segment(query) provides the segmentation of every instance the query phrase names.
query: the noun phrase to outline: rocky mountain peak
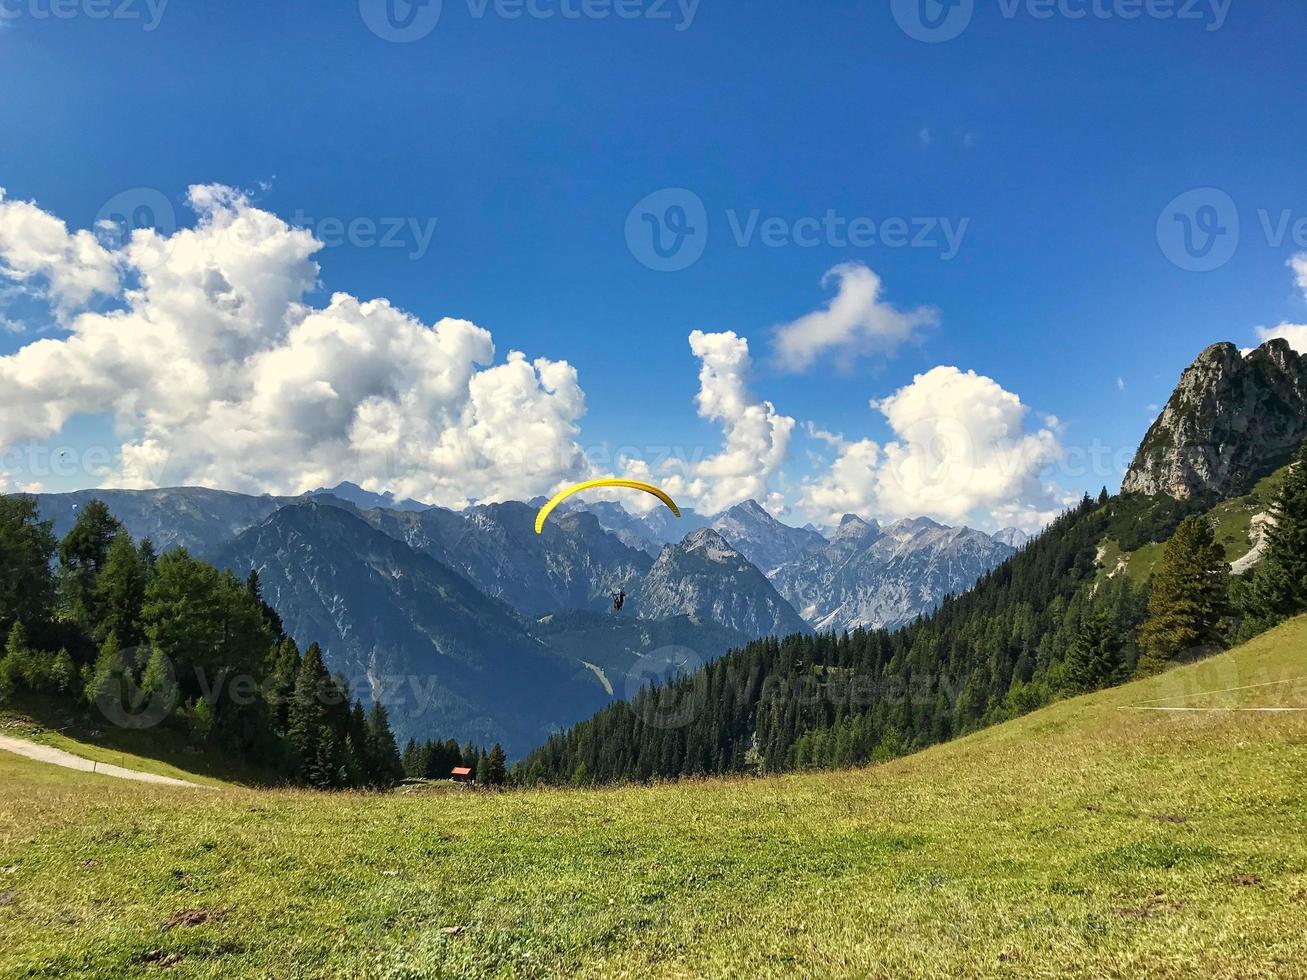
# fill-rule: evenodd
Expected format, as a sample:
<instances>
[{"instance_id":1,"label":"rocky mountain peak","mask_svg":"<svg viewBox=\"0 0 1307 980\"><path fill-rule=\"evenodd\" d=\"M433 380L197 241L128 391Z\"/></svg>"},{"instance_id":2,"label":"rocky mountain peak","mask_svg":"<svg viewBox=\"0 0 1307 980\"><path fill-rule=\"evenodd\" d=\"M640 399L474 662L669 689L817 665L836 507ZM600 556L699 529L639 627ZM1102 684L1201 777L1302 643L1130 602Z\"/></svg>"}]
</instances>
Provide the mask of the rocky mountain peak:
<instances>
[{"instance_id":1,"label":"rocky mountain peak","mask_svg":"<svg viewBox=\"0 0 1307 980\"><path fill-rule=\"evenodd\" d=\"M722 535L710 528L700 528L687 535L681 543L665 547L650 571L637 588L632 603L641 619L660 619L687 615L693 622L713 622L752 637L810 632L810 628L761 571L730 545Z\"/></svg>"},{"instance_id":2,"label":"rocky mountain peak","mask_svg":"<svg viewBox=\"0 0 1307 980\"><path fill-rule=\"evenodd\" d=\"M832 542L857 542L868 536L880 532L879 524L874 520L869 522L854 514L845 514L841 519L840 523L832 538Z\"/></svg>"},{"instance_id":3,"label":"rocky mountain peak","mask_svg":"<svg viewBox=\"0 0 1307 980\"><path fill-rule=\"evenodd\" d=\"M992 540L1018 550L1029 542L1031 537L1027 532L1015 527L1009 527L1000 530L991 535Z\"/></svg>"},{"instance_id":4,"label":"rocky mountain peak","mask_svg":"<svg viewBox=\"0 0 1307 980\"><path fill-rule=\"evenodd\" d=\"M775 518L755 500L747 500L732 507L714 519L710 527L718 533L734 548L760 569L768 573L808 550L825 546L826 540L818 533L808 529L788 526Z\"/></svg>"},{"instance_id":5,"label":"rocky mountain peak","mask_svg":"<svg viewBox=\"0 0 1307 980\"><path fill-rule=\"evenodd\" d=\"M1214 344L1203 351L1185 372L1158 419L1152 424L1123 482L1122 492L1169 496L1180 500L1196 497L1229 497L1245 491L1262 477L1288 462L1307 434L1307 362L1282 339L1275 339L1244 355L1231 343Z\"/></svg>"}]
</instances>

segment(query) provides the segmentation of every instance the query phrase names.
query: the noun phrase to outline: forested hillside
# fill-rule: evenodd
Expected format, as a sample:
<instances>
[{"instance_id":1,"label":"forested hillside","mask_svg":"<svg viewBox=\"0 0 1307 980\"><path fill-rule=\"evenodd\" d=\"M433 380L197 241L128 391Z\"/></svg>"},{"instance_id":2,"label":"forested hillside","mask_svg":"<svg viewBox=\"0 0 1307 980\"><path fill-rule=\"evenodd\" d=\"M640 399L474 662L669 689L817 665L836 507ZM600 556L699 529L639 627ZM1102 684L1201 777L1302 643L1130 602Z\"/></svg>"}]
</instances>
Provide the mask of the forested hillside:
<instances>
[{"instance_id":1,"label":"forested hillside","mask_svg":"<svg viewBox=\"0 0 1307 980\"><path fill-rule=\"evenodd\" d=\"M1209 521L1170 500L1130 495L1083 500L1020 553L982 579L972 591L946 601L935 613L894 634L881 630L756 641L695 673L608 708L548 743L524 761L519 776L528 782L584 783L847 765L899 755L1035 709L1057 698L1096 689L1228 646L1307 609L1307 444L1277 497L1266 557L1250 577L1234 583ZM1096 582L1101 542L1141 535L1168 542L1156 576L1136 586L1127 575Z\"/></svg>"},{"instance_id":2,"label":"forested hillside","mask_svg":"<svg viewBox=\"0 0 1307 980\"><path fill-rule=\"evenodd\" d=\"M340 679L329 674L316 643L302 653L276 613L263 599L257 575L245 580L196 560L180 547L157 557L149 539L135 542L101 500L92 499L79 506L74 524L61 541L55 538L50 521L40 521L34 499L23 496L0 496L0 635L6 638L0 665L0 702L52 703L88 719L88 725L141 731L143 740L160 726L181 733L196 746L212 747L275 779L328 788L392 785L404 775L385 707L376 703L368 713Z\"/></svg>"}]
</instances>

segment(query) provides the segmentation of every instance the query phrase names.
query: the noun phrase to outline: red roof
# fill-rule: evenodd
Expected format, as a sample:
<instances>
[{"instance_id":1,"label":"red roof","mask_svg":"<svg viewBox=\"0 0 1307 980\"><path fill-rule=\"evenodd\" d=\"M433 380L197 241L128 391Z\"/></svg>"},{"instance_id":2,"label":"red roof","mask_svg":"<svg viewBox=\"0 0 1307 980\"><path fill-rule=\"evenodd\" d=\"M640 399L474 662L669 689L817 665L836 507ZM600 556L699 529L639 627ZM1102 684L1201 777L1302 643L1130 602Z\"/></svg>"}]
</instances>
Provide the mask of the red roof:
<instances>
[{"instance_id":1,"label":"red roof","mask_svg":"<svg viewBox=\"0 0 1307 980\"><path fill-rule=\"evenodd\" d=\"M461 767L455 767L452 771L452 775L457 776L464 776L471 775L472 771L471 768Z\"/></svg>"}]
</instances>

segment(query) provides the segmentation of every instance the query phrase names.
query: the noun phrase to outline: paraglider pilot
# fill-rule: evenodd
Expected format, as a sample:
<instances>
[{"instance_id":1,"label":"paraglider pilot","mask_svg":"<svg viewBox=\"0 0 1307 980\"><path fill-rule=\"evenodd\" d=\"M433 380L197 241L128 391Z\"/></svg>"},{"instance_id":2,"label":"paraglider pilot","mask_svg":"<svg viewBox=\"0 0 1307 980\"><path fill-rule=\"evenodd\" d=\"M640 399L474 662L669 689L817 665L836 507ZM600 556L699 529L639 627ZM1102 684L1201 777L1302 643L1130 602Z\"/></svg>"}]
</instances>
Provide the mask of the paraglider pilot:
<instances>
[{"instance_id":1,"label":"paraglider pilot","mask_svg":"<svg viewBox=\"0 0 1307 980\"><path fill-rule=\"evenodd\" d=\"M614 612L620 612L622 609L626 598L624 590L619 590L617 593L613 594L613 608Z\"/></svg>"}]
</instances>

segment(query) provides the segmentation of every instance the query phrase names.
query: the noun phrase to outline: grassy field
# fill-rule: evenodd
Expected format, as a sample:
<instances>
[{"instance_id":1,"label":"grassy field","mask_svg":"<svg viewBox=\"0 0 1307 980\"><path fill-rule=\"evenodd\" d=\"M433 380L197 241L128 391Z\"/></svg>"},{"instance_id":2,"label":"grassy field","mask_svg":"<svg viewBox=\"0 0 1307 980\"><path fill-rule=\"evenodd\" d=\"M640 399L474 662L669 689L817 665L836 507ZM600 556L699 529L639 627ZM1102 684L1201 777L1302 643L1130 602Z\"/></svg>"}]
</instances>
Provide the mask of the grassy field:
<instances>
[{"instance_id":1,"label":"grassy field","mask_svg":"<svg viewBox=\"0 0 1307 980\"><path fill-rule=\"evenodd\" d=\"M897 977L910 976L1299 977L1307 969L1307 713L1156 709L1307 706L1307 620L1299 620L1233 654L1071 702L909 758L861 771L608 790L399 797L322 795L231 786L208 792L124 783L0 756L0 976L266 976Z\"/></svg>"}]
</instances>

